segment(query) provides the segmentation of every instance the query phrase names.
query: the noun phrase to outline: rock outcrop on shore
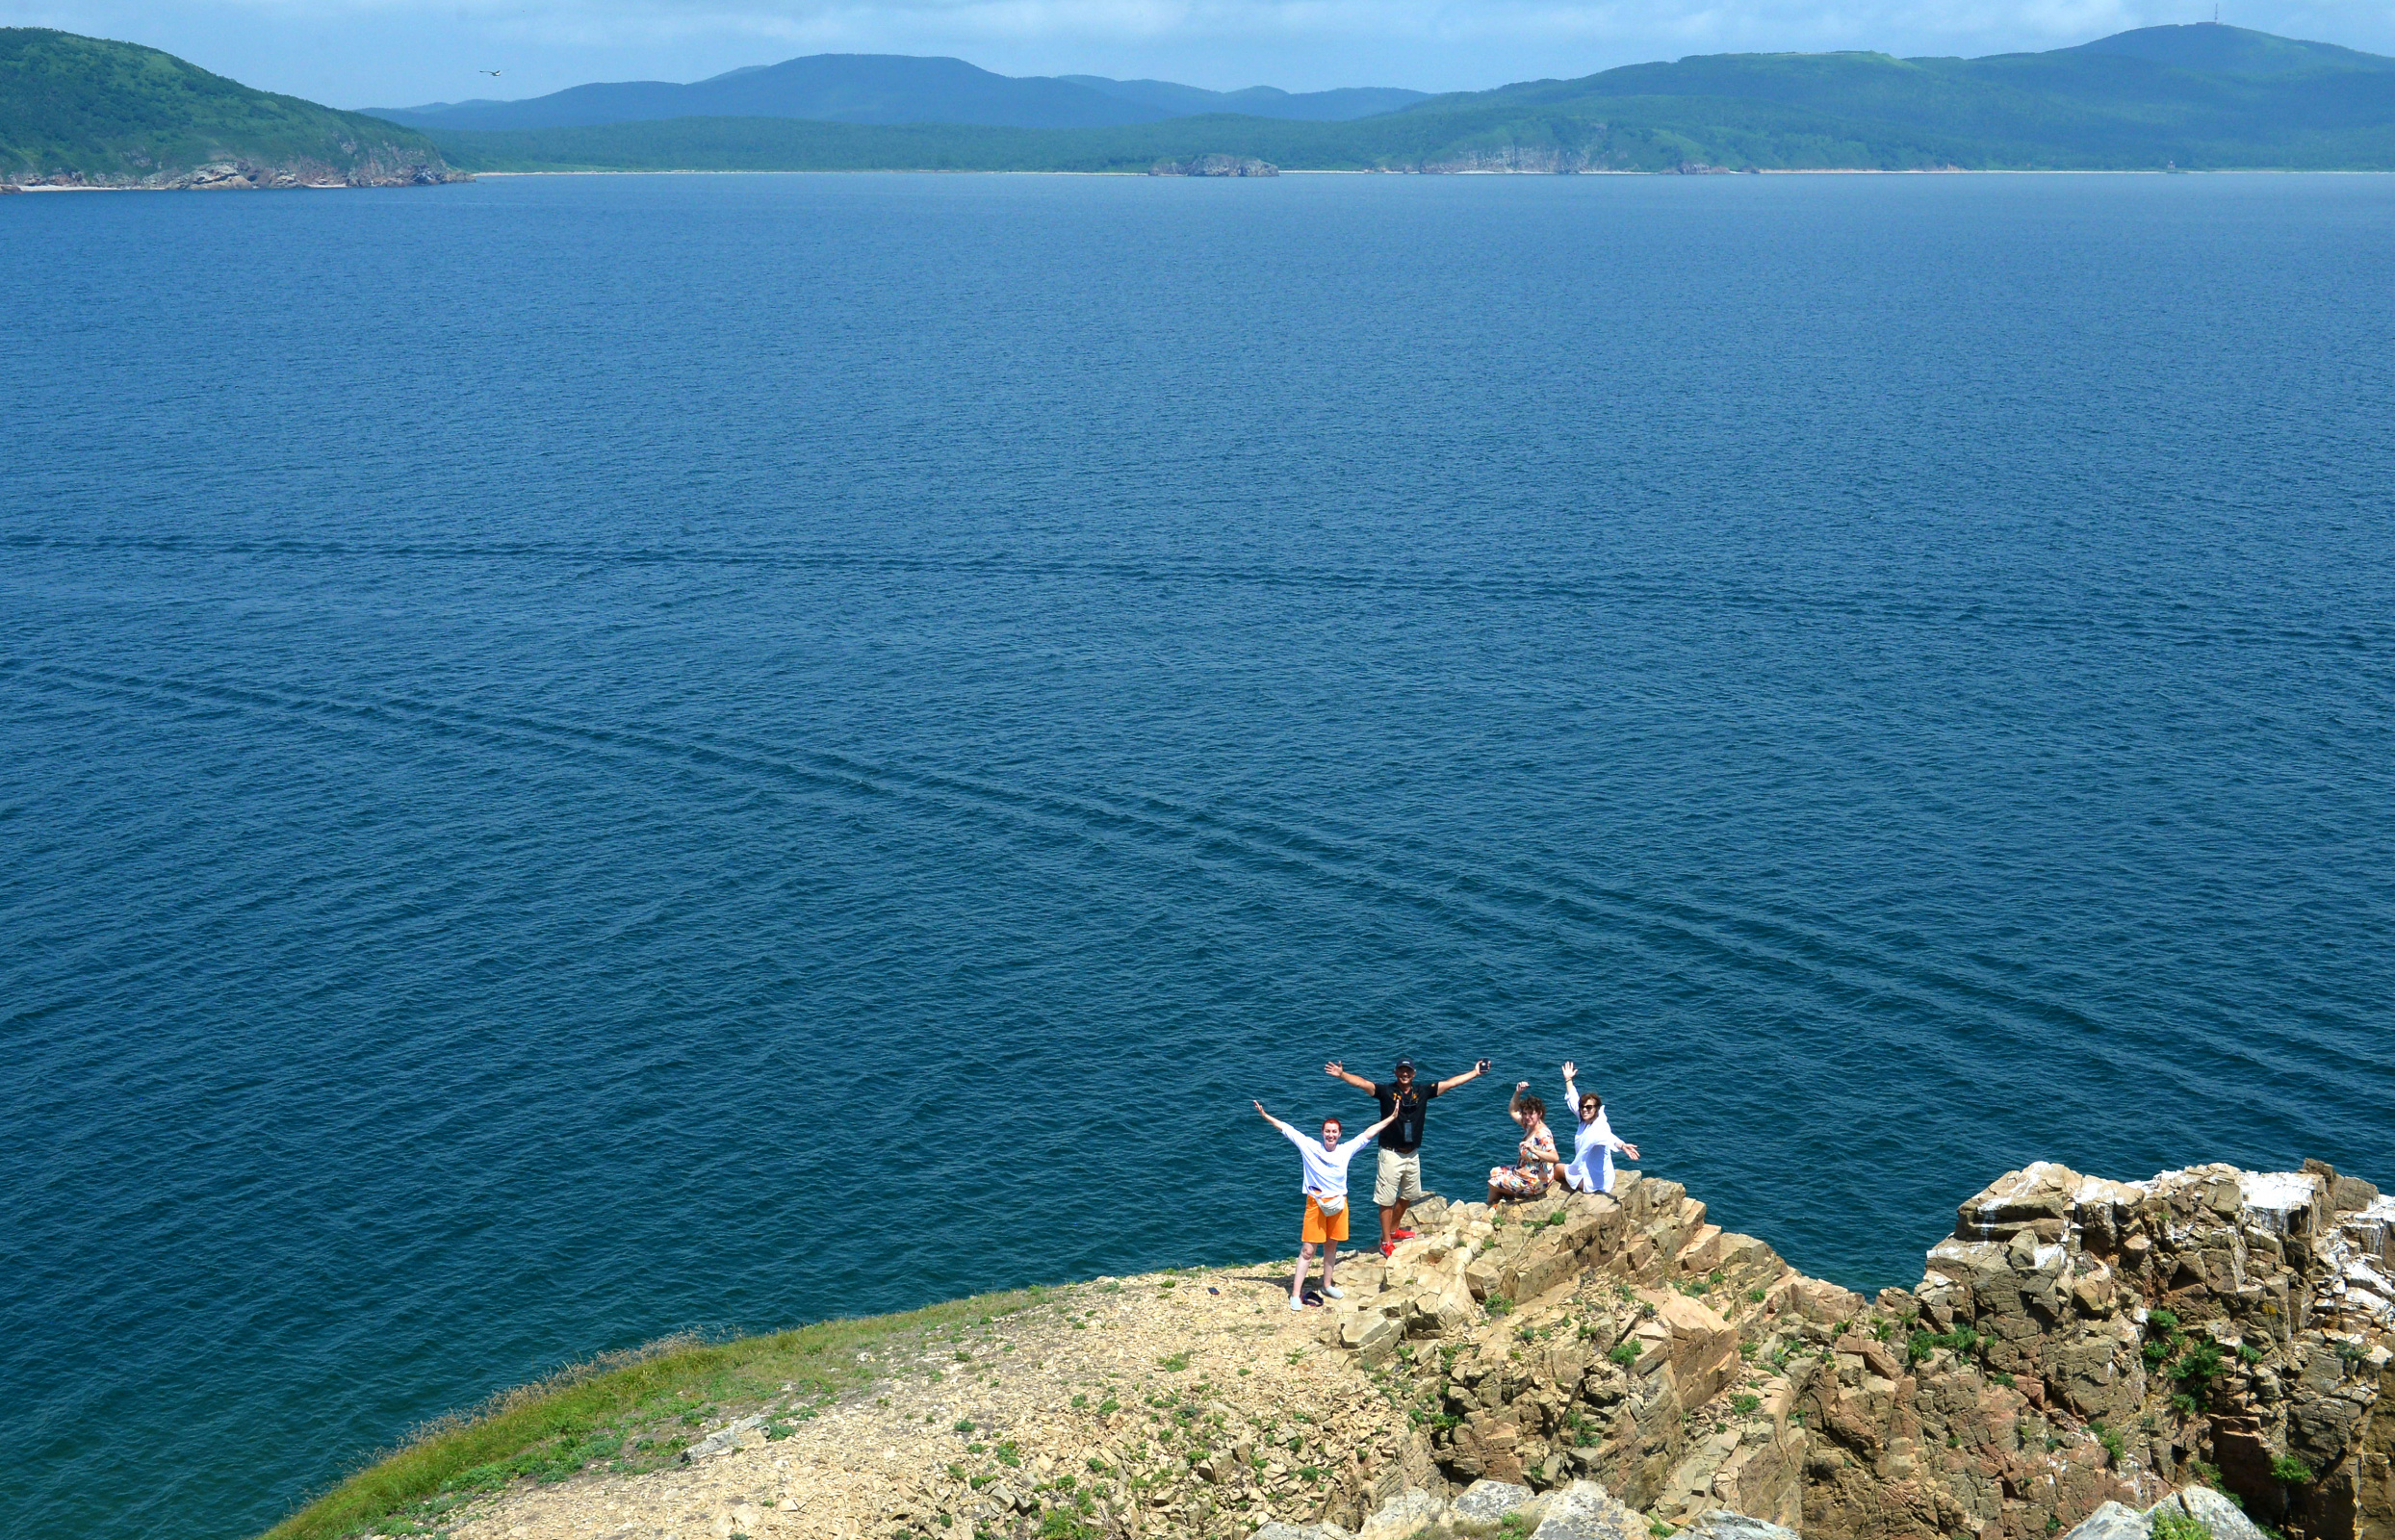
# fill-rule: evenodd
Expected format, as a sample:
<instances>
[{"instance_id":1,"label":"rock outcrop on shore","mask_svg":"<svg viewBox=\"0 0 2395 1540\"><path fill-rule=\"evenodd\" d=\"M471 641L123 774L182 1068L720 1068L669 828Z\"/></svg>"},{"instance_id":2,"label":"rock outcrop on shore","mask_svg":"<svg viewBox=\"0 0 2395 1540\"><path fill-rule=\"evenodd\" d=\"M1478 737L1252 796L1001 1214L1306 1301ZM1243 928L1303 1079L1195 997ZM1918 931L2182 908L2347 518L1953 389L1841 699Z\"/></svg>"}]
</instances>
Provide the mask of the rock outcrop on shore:
<instances>
[{"instance_id":1,"label":"rock outcrop on shore","mask_svg":"<svg viewBox=\"0 0 2395 1540\"><path fill-rule=\"evenodd\" d=\"M1276 177L1280 172L1273 164L1249 157L1239 157L1223 154L1203 154L1180 161L1161 160L1150 167L1148 175L1159 176L1228 177Z\"/></svg>"},{"instance_id":2,"label":"rock outcrop on shore","mask_svg":"<svg viewBox=\"0 0 2395 1540\"><path fill-rule=\"evenodd\" d=\"M287 158L267 162L242 158L215 160L199 166L161 170L141 176L90 176L73 170L23 175L6 191L21 191L24 187L162 191L263 191L267 190L427 186L471 181L471 176L433 160L393 158L367 152L344 167L309 158Z\"/></svg>"},{"instance_id":3,"label":"rock outcrop on shore","mask_svg":"<svg viewBox=\"0 0 2395 1540\"><path fill-rule=\"evenodd\" d=\"M766 1405L723 1422L670 1470L517 1488L460 1515L457 1540L540 1540L549 1535L1097 1540L1101 1536L1203 1535L1231 1540L1385 1540L1500 1533L1535 1540L2395 1540L2394 1198L2316 1164L2286 1174L2206 1166L2122 1184L2042 1164L2008 1174L1965 1203L1917 1286L1866 1297L1796 1272L1759 1239L1721 1231L1679 1184L1626 1172L1615 1195L1417 1207L1419 1239L1341 1268L1345 1296L1322 1311L1287 1312L1285 1272L1233 1268L1077 1285L964 1347L930 1340L892 1353L880 1383L835 1405Z\"/></svg>"}]
</instances>

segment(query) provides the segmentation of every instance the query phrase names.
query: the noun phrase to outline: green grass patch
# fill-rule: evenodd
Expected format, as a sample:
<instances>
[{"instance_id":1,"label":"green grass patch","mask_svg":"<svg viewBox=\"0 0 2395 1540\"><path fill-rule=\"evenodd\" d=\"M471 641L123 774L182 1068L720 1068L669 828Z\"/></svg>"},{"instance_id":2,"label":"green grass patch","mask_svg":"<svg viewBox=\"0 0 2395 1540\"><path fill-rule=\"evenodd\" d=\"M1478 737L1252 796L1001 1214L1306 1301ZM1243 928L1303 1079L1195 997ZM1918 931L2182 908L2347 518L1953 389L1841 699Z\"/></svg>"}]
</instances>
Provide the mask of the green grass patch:
<instances>
[{"instance_id":1,"label":"green grass patch","mask_svg":"<svg viewBox=\"0 0 2395 1540\"><path fill-rule=\"evenodd\" d=\"M1936 1334L1925 1331L1915 1331L1907 1341L1907 1367L1924 1361L1936 1350L1947 1348L1966 1358L1977 1350L1986 1340L1970 1326L1958 1326L1945 1334Z\"/></svg>"},{"instance_id":2,"label":"green grass patch","mask_svg":"<svg viewBox=\"0 0 2395 1540\"><path fill-rule=\"evenodd\" d=\"M773 1399L829 1399L864 1382L854 1355L891 1340L1019 1310L1036 1298L1026 1291L953 1301L897 1315L838 1321L721 1344L675 1338L633 1351L604 1355L435 1422L267 1531L263 1540L338 1540L416 1514L428 1518L520 1480L555 1481L596 1465L620 1472L652 1469L674 1461L704 1426Z\"/></svg>"}]
</instances>

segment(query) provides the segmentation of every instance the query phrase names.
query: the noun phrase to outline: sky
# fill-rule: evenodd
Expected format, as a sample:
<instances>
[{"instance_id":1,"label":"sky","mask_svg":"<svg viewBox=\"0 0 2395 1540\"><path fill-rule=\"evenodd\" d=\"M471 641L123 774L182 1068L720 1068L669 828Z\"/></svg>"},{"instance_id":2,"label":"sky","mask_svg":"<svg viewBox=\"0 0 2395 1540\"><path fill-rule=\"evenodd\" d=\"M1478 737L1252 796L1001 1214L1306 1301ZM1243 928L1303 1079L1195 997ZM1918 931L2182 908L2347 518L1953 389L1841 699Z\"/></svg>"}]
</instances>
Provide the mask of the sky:
<instances>
[{"instance_id":1,"label":"sky","mask_svg":"<svg viewBox=\"0 0 2395 1540\"><path fill-rule=\"evenodd\" d=\"M517 98L604 79L688 80L809 53L870 52L954 56L1009 75L1078 73L1171 79L1220 90L1270 84L1293 90L1382 84L1430 90L1478 90L1526 79L1576 77L1623 64L1728 51L1877 49L1903 56L1982 54L2065 46L2141 25L2211 20L2211 0L0 0L0 24L47 26L157 46L246 84L344 107L398 107L479 96ZM2395 0L2223 0L2222 21L2395 55Z\"/></svg>"}]
</instances>

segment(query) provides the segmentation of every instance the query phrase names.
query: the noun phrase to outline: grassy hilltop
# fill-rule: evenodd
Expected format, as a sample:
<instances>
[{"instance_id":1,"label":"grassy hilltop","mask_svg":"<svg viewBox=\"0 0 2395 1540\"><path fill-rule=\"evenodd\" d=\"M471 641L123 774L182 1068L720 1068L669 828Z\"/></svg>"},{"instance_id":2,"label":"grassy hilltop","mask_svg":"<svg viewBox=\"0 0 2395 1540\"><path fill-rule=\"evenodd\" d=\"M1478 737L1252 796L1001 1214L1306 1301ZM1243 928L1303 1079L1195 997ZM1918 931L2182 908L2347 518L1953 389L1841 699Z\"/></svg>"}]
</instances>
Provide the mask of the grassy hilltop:
<instances>
[{"instance_id":1,"label":"grassy hilltop","mask_svg":"<svg viewBox=\"0 0 2395 1540\"><path fill-rule=\"evenodd\" d=\"M1343 122L1303 122L1224 115L1074 130L828 123L778 118L705 117L505 132L434 131L456 165L484 169L942 169L1125 171L1208 153L1258 158L1293 169L1651 171L1701 167L1728 169L2108 169L2163 168L2395 169L2395 60L2208 23L2143 29L2075 48L1981 59L1898 59L1879 53L1718 55L1431 98L1396 111Z\"/></svg>"},{"instance_id":2,"label":"grassy hilltop","mask_svg":"<svg viewBox=\"0 0 2395 1540\"><path fill-rule=\"evenodd\" d=\"M334 183L387 185L449 180L453 175L438 148L421 132L289 96L256 90L155 49L39 28L0 28L0 181L101 186L266 186Z\"/></svg>"}]
</instances>

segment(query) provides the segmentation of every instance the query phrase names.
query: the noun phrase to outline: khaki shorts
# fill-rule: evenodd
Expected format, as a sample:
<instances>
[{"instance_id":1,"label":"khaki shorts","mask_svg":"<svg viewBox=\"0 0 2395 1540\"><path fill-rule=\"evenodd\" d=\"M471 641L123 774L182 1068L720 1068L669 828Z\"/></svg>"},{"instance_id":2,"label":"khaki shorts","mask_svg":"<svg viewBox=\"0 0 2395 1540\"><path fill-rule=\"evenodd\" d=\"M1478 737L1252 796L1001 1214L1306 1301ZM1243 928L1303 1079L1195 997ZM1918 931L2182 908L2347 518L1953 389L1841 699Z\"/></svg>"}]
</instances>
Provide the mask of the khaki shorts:
<instances>
[{"instance_id":1,"label":"khaki shorts","mask_svg":"<svg viewBox=\"0 0 2395 1540\"><path fill-rule=\"evenodd\" d=\"M1424 1194L1421 1179L1421 1160L1419 1150L1404 1155L1382 1147L1378 1152L1374 1198L1377 1207L1391 1207L1402 1201L1409 1203L1421 1199Z\"/></svg>"}]
</instances>

